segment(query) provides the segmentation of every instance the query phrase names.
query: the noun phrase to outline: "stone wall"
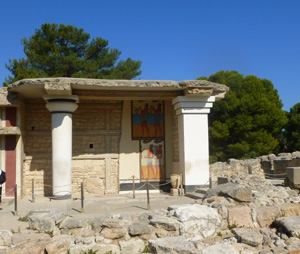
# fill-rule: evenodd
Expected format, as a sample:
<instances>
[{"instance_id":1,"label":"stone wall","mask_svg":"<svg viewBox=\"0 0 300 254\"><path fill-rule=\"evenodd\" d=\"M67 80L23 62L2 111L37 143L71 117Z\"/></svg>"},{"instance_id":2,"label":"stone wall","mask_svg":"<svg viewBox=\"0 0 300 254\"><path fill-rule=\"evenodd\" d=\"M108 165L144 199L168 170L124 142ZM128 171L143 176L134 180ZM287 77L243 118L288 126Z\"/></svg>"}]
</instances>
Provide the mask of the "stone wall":
<instances>
[{"instance_id":1,"label":"stone wall","mask_svg":"<svg viewBox=\"0 0 300 254\"><path fill-rule=\"evenodd\" d=\"M242 174L252 174L260 178L264 178L265 177L264 172L261 166L261 161L260 157L255 159L241 160L234 159L230 159L226 162L218 162L211 164L210 165L210 174L211 180L213 185L218 183L218 179L219 177L226 178L230 179L232 176Z\"/></svg>"},{"instance_id":2,"label":"stone wall","mask_svg":"<svg viewBox=\"0 0 300 254\"><path fill-rule=\"evenodd\" d=\"M233 175L242 174L253 174L261 178L269 177L270 178L285 178L288 167L300 167L300 152L297 151L292 153L281 153L277 155L272 154L258 157L254 159L242 160L230 159L226 162L217 162L210 165L210 175L213 183L217 183L219 177L225 177L229 178Z\"/></svg>"},{"instance_id":3,"label":"stone wall","mask_svg":"<svg viewBox=\"0 0 300 254\"><path fill-rule=\"evenodd\" d=\"M51 195L52 193L52 169L52 160L51 156L52 148L51 125L51 115L45 106L45 103L40 101L32 101L31 103L27 103L25 107L25 115L24 120L25 120L23 136L24 142L24 151L25 155L23 164L22 175L22 195L31 195L32 189L32 179L34 179L34 191L37 196Z\"/></svg>"},{"instance_id":4,"label":"stone wall","mask_svg":"<svg viewBox=\"0 0 300 254\"><path fill-rule=\"evenodd\" d=\"M71 216L70 211L65 214L54 203L52 208L36 208L24 214L28 221L27 230L19 229L24 227L20 220L14 227L18 226L19 230L8 229L0 230L0 253L18 254L23 253L68 253L72 254L96 252L102 254L108 253L123 254L151 253L194 254L213 254L217 253L228 254L300 254L300 197L297 192L287 187L275 185L265 180L252 175L241 174L233 175L229 183L223 184L208 190L202 199L186 201L180 205L181 201L172 199L173 205L167 207L169 197L152 197L158 210L153 209L144 212L140 209L133 209L141 200L133 203L126 197L112 197L105 199L95 196L85 205L85 211L92 211L96 213L80 213L76 216ZM111 205L118 203L119 210ZM112 207L110 214L104 211ZM160 204L162 199L167 202ZM69 208L75 205L70 203ZM111 212L117 210L117 214ZM253 166L252 162L248 165Z\"/></svg>"},{"instance_id":5,"label":"stone wall","mask_svg":"<svg viewBox=\"0 0 300 254\"><path fill-rule=\"evenodd\" d=\"M73 115L73 152L72 165L72 192L74 196L80 193L80 185L82 181L85 181L86 190L91 193L117 193L119 186L119 144L121 129L122 101L117 101L89 102L81 101ZM35 195L52 195L52 158L51 115L46 108L44 102L40 101L33 101L26 104L24 145L25 159L23 165L23 187L22 191L23 195L31 195L32 178L34 180Z\"/></svg>"},{"instance_id":6,"label":"stone wall","mask_svg":"<svg viewBox=\"0 0 300 254\"><path fill-rule=\"evenodd\" d=\"M34 191L35 195L40 196L52 196L52 161L51 157L46 158L34 156L26 156L25 160L23 164L23 185L22 194L25 196L30 196L32 192L32 178L34 181Z\"/></svg>"},{"instance_id":7,"label":"stone wall","mask_svg":"<svg viewBox=\"0 0 300 254\"><path fill-rule=\"evenodd\" d=\"M271 176L276 177L282 178L285 175L287 167L299 167L300 165L300 152L296 151L297 152L289 153L281 153L277 156L273 154L272 154L265 156L261 156L261 162L262 168L266 174Z\"/></svg>"}]
</instances>

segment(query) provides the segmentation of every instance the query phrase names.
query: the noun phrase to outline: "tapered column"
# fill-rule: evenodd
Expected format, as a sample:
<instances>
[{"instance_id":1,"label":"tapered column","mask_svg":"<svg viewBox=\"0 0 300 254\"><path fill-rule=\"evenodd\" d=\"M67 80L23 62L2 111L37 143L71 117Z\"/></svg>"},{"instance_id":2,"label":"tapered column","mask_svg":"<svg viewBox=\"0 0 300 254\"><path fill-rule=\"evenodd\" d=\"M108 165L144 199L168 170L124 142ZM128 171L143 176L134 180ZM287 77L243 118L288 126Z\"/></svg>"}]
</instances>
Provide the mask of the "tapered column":
<instances>
[{"instance_id":1,"label":"tapered column","mask_svg":"<svg viewBox=\"0 0 300 254\"><path fill-rule=\"evenodd\" d=\"M53 194L54 198L59 199L66 199L71 198L72 192L72 114L77 108L78 96L58 97L48 96L43 98L48 102L46 105L47 109L51 112L52 116L52 174Z\"/></svg>"},{"instance_id":2,"label":"tapered column","mask_svg":"<svg viewBox=\"0 0 300 254\"><path fill-rule=\"evenodd\" d=\"M172 101L178 117L179 152L180 160L180 170L183 175L183 183L187 192L192 191L197 187L205 186L209 186L209 153L208 130L208 115L215 99L215 96L205 97L199 97L179 96Z\"/></svg>"}]
</instances>

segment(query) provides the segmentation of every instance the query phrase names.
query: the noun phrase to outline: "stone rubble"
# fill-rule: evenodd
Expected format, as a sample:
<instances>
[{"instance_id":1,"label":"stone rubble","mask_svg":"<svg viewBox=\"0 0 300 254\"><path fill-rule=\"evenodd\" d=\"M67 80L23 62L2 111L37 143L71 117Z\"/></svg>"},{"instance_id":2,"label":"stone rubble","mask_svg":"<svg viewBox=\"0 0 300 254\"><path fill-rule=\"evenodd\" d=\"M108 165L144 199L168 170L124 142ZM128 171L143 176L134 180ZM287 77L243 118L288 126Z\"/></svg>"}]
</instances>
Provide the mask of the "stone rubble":
<instances>
[{"instance_id":1,"label":"stone rubble","mask_svg":"<svg viewBox=\"0 0 300 254\"><path fill-rule=\"evenodd\" d=\"M215 187L208 191L203 199L194 203L180 206L174 205L165 210L151 211L141 215L113 215L104 217L86 218L73 218L65 215L56 209L32 210L28 215L28 230L16 233L5 230L0 230L0 253L7 254L24 253L51 254L80 254L89 250L98 250L97 254L117 253L124 254L144 253L197 254L263 254L300 253L300 197L298 192L282 185L275 185L256 175L246 174L232 175L229 182Z\"/></svg>"}]
</instances>

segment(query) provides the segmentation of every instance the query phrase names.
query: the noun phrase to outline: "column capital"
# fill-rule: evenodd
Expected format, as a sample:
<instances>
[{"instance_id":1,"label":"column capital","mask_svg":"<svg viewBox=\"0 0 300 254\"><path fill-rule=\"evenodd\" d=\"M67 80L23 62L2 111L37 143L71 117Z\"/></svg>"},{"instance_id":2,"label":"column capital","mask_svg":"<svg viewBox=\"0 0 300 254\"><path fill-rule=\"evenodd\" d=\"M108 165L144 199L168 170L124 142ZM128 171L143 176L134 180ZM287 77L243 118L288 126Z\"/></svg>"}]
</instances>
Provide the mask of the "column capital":
<instances>
[{"instance_id":1,"label":"column capital","mask_svg":"<svg viewBox=\"0 0 300 254\"><path fill-rule=\"evenodd\" d=\"M172 100L172 103L176 111L176 115L185 114L206 114L210 113L210 108L214 107L213 106L213 102L215 102L215 96L203 97L204 96L199 97L193 96L192 97L188 96L179 96Z\"/></svg>"},{"instance_id":2,"label":"column capital","mask_svg":"<svg viewBox=\"0 0 300 254\"><path fill-rule=\"evenodd\" d=\"M46 102L47 102L46 107L52 114L55 113L68 113L72 114L77 108L78 107L77 103L79 102L78 96L74 95L70 96L52 96L46 95L43 97Z\"/></svg>"}]
</instances>

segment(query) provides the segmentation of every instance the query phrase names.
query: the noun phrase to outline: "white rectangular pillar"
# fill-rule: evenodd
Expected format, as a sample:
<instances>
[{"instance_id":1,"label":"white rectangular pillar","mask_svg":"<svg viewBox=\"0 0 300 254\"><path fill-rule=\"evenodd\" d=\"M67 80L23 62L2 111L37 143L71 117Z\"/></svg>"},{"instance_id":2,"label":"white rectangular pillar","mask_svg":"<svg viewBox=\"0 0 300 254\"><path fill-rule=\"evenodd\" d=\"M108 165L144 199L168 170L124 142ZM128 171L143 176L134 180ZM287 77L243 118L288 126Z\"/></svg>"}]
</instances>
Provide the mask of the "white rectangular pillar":
<instances>
[{"instance_id":1,"label":"white rectangular pillar","mask_svg":"<svg viewBox=\"0 0 300 254\"><path fill-rule=\"evenodd\" d=\"M189 189L194 186L200 186L209 185L209 155L208 132L208 121L207 114L180 114L178 118L180 157L180 166L181 172L184 177L184 184Z\"/></svg>"},{"instance_id":2,"label":"white rectangular pillar","mask_svg":"<svg viewBox=\"0 0 300 254\"><path fill-rule=\"evenodd\" d=\"M208 115L215 99L215 96L205 97L196 97L180 96L173 100L173 104L178 118L179 151L180 163L180 170L183 176L183 183L187 192L192 191L197 187L209 186L209 148Z\"/></svg>"}]
</instances>

